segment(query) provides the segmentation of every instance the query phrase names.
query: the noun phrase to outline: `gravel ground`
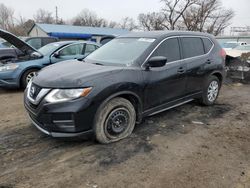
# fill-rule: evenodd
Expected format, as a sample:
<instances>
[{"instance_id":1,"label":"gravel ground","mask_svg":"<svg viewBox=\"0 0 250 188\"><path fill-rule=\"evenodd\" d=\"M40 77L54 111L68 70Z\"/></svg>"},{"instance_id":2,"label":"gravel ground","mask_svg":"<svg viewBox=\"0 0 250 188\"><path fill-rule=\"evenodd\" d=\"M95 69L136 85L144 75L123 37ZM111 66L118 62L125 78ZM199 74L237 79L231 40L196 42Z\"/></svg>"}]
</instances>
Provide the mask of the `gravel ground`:
<instances>
[{"instance_id":1,"label":"gravel ground","mask_svg":"<svg viewBox=\"0 0 250 188\"><path fill-rule=\"evenodd\" d=\"M0 187L39 187L43 188L50 187L84 187L88 188L111 187L165 187L187 187L208 188L213 187L228 188L233 187L237 188L250 187L250 89L249 85L233 84L224 86L217 102L213 107L204 107L193 102L146 119L143 123L137 126L133 134L128 138L117 143L106 145L101 145L92 140L88 140L85 138L74 140L57 139L51 138L41 133L30 124L24 109L22 99L23 95L22 91L10 90L12 91L0 90L0 99L1 103L0 114Z\"/></svg>"}]
</instances>

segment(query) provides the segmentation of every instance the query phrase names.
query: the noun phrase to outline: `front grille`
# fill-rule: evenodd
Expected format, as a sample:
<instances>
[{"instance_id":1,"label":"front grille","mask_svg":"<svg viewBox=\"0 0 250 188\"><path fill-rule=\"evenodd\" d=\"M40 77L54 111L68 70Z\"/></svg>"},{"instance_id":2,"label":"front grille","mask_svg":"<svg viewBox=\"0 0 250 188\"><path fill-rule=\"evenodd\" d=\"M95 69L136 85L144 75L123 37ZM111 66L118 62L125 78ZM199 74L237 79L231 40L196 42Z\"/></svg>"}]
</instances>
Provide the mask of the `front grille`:
<instances>
[{"instance_id":1,"label":"front grille","mask_svg":"<svg viewBox=\"0 0 250 188\"><path fill-rule=\"evenodd\" d=\"M51 89L45 89L37 85L32 83L31 86L28 87L27 92L27 97L29 102L36 106L39 105L40 101L45 97L50 90Z\"/></svg>"}]
</instances>

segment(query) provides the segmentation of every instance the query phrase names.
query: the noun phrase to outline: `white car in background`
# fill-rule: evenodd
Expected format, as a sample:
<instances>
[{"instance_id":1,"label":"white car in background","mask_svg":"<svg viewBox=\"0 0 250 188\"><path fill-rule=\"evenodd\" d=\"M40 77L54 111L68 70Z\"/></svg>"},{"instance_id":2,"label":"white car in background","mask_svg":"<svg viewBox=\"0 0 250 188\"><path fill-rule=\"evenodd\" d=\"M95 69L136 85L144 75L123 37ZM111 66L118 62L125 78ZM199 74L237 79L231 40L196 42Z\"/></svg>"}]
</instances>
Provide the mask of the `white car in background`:
<instances>
[{"instance_id":1,"label":"white car in background","mask_svg":"<svg viewBox=\"0 0 250 188\"><path fill-rule=\"evenodd\" d=\"M225 50L227 55L235 58L238 57L240 57L243 53L247 53L250 52L250 45L243 45L239 46L235 47L237 48Z\"/></svg>"},{"instance_id":2,"label":"white car in background","mask_svg":"<svg viewBox=\"0 0 250 188\"><path fill-rule=\"evenodd\" d=\"M222 45L222 48L225 50L230 50L235 48L239 46L243 46L247 45L247 42L242 42L230 41L232 42L227 42Z\"/></svg>"}]
</instances>

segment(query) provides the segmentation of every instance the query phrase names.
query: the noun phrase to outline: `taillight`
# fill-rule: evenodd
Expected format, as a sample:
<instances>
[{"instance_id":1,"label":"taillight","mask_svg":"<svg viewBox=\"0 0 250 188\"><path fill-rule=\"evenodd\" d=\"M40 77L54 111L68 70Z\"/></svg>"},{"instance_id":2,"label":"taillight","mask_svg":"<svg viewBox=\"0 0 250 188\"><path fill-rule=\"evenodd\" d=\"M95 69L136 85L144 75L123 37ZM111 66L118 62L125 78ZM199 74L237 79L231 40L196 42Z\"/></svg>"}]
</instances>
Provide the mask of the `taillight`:
<instances>
[{"instance_id":1,"label":"taillight","mask_svg":"<svg viewBox=\"0 0 250 188\"><path fill-rule=\"evenodd\" d=\"M219 55L223 58L225 59L226 57L226 51L223 49L221 49Z\"/></svg>"}]
</instances>

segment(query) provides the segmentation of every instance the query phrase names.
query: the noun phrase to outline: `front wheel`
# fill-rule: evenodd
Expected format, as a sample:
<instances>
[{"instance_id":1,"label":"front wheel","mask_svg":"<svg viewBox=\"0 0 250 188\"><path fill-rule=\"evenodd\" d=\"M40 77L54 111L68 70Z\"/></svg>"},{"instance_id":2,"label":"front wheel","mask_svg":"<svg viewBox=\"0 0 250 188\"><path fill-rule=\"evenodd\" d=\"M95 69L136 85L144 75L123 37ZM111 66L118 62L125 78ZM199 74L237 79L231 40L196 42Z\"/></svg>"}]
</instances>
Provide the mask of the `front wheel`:
<instances>
[{"instance_id":1,"label":"front wheel","mask_svg":"<svg viewBox=\"0 0 250 188\"><path fill-rule=\"evenodd\" d=\"M96 138L98 142L105 144L115 142L125 138L129 136L132 132L135 126L136 118L136 113L133 105L127 100L123 98L118 97L113 99L106 103L101 105L98 110L95 117L94 129Z\"/></svg>"},{"instance_id":2,"label":"front wheel","mask_svg":"<svg viewBox=\"0 0 250 188\"><path fill-rule=\"evenodd\" d=\"M201 99L200 102L205 105L209 106L214 104L219 94L220 89L221 85L220 81L219 80L216 76L211 76L208 78L203 90L203 94Z\"/></svg>"},{"instance_id":3,"label":"front wheel","mask_svg":"<svg viewBox=\"0 0 250 188\"><path fill-rule=\"evenodd\" d=\"M37 74L38 70L39 69L31 69L26 71L25 71L21 79L21 86L22 88L26 88L26 87L31 79Z\"/></svg>"}]
</instances>

